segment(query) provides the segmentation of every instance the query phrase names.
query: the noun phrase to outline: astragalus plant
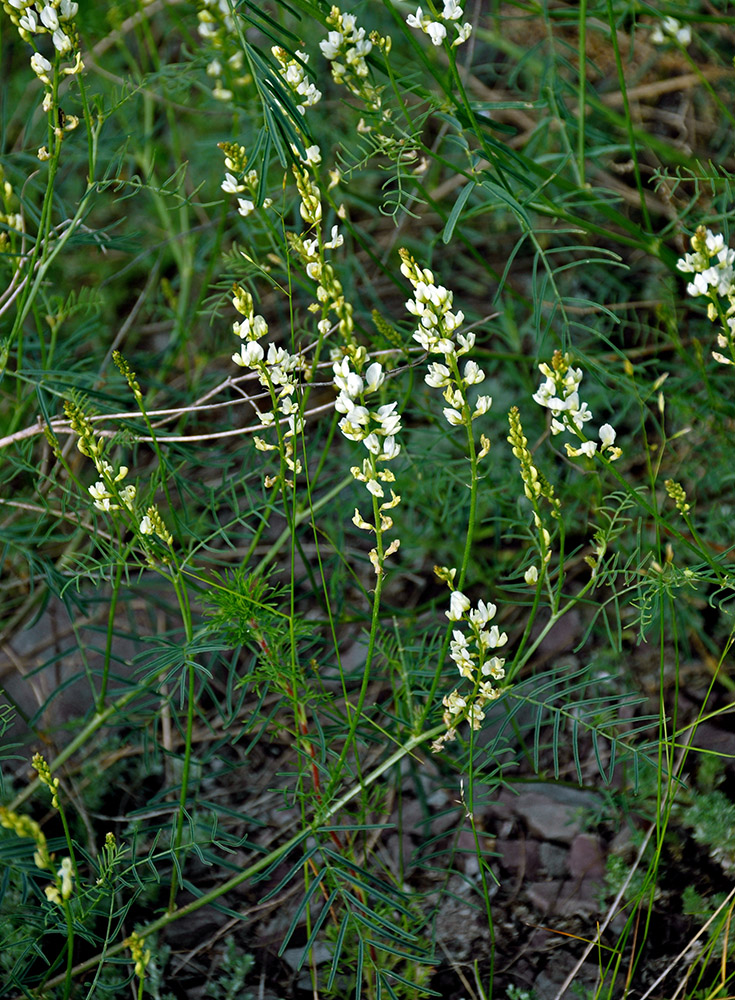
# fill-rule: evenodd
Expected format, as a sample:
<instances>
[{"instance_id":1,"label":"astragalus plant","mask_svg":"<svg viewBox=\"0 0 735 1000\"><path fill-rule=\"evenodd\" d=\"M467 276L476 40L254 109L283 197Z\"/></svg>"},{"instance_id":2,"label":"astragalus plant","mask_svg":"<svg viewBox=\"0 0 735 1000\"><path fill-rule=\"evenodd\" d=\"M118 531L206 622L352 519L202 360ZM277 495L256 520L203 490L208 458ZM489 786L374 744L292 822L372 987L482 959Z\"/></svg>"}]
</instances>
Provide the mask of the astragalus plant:
<instances>
[{"instance_id":1,"label":"astragalus plant","mask_svg":"<svg viewBox=\"0 0 735 1000\"><path fill-rule=\"evenodd\" d=\"M609 998L651 986L646 963L665 897L674 909L666 844L702 779L697 761L720 752L705 739L731 709L733 344L735 283L726 222L733 184L727 15L620 2L364 4L125 1L114 5L5 0L0 30L6 89L0 162L2 589L5 762L0 813L0 969L4 996L49 997L266 995L343 997L519 996L507 927L523 935L497 852L493 803L530 780L583 786L609 842L626 817L636 844L607 913L559 931L576 961L558 995L573 986ZM682 973L691 997L731 990L725 919L713 919L659 977ZM461 956L442 945L458 889L481 929ZM674 119L655 103L679 73L697 109ZM685 913L718 913L727 904L690 890ZM708 771L707 802L725 779ZM710 123L682 140L682 122Z\"/></svg>"}]
</instances>

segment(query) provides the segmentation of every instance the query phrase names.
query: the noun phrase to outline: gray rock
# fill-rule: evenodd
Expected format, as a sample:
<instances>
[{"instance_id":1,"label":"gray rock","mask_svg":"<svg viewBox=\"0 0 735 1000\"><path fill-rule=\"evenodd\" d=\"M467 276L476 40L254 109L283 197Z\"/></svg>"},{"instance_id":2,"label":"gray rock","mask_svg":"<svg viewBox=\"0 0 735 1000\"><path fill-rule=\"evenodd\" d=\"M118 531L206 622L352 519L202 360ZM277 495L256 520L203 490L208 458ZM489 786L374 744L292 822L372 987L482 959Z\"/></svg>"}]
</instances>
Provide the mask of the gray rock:
<instances>
[{"instance_id":1,"label":"gray rock","mask_svg":"<svg viewBox=\"0 0 735 1000\"><path fill-rule=\"evenodd\" d=\"M318 965L322 965L331 960L332 953L327 945L322 943L316 942L312 949L313 961ZM303 948L296 947L285 950L281 957L289 966L295 972L298 968L304 952ZM308 968L308 956L302 968Z\"/></svg>"},{"instance_id":2,"label":"gray rock","mask_svg":"<svg viewBox=\"0 0 735 1000\"><path fill-rule=\"evenodd\" d=\"M555 841L563 843L571 843L580 832L582 814L595 805L599 797L589 791L551 783L547 784L534 782L519 787L520 793L515 802L515 812L525 820L531 834L544 841Z\"/></svg>"},{"instance_id":3,"label":"gray rock","mask_svg":"<svg viewBox=\"0 0 735 1000\"><path fill-rule=\"evenodd\" d=\"M553 878L563 877L567 872L567 859L569 853L566 848L550 843L540 843L540 858L541 864L549 876Z\"/></svg>"},{"instance_id":4,"label":"gray rock","mask_svg":"<svg viewBox=\"0 0 735 1000\"><path fill-rule=\"evenodd\" d=\"M591 834L581 833L573 840L568 857L568 869L573 878L588 878L602 880L605 873L605 859L599 838Z\"/></svg>"}]
</instances>

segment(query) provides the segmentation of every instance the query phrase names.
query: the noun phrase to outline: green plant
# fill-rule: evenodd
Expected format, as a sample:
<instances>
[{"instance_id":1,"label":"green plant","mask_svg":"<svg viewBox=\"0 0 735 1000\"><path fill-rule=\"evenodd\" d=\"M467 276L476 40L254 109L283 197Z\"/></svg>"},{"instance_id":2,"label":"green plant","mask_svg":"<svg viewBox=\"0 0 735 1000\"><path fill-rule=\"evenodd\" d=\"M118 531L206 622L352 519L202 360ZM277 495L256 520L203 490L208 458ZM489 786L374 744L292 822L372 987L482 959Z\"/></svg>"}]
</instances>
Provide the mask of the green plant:
<instances>
[{"instance_id":1,"label":"green plant","mask_svg":"<svg viewBox=\"0 0 735 1000\"><path fill-rule=\"evenodd\" d=\"M486 931L473 987L481 997L527 995L507 978L496 928L498 869L484 829L494 799L513 774L612 787L637 835L637 856L608 858L608 885L624 916L611 943L590 925L575 935L598 949L598 983L574 988L611 997L640 978L661 912L671 830L688 829L726 871L734 808L716 771L718 756L695 737L730 711L733 583L730 548L734 258L727 229L733 169L729 15L616 1L466 5L448 0L412 12L390 1L343 11L319 2L124 3L86 10L70 0L7 0L0 29L8 83L0 157L0 259L3 635L16 681L6 691L23 743L3 765L0 866L3 989L10 995L69 998L123 990L165 997L171 986L168 935L206 907L243 924L196 974L212 996L241 996L262 955L298 948L313 994L382 997L465 994L463 966L436 946L444 908L459 878ZM671 66L686 80L699 130L684 142L658 100L671 93ZM456 809L451 836L430 826L446 795ZM700 684L694 709L680 708L696 660ZM684 905L694 917L712 902L689 891ZM684 785L700 760L701 795ZM724 915L703 946L714 956ZM272 907L276 929L257 940ZM421 834L401 818L419 811Z\"/></svg>"}]
</instances>

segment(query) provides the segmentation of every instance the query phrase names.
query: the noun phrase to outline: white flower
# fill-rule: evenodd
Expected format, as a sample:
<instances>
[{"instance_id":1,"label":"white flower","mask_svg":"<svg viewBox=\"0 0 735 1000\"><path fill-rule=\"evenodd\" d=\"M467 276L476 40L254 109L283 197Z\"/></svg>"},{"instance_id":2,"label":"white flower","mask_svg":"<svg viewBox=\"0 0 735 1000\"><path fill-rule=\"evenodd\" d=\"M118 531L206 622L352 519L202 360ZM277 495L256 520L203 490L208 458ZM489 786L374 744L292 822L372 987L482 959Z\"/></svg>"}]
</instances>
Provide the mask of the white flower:
<instances>
[{"instance_id":1,"label":"white flower","mask_svg":"<svg viewBox=\"0 0 735 1000\"><path fill-rule=\"evenodd\" d=\"M257 341L251 340L241 346L240 353L232 354L232 360L241 367L253 368L264 360L264 349Z\"/></svg>"},{"instance_id":2,"label":"white flower","mask_svg":"<svg viewBox=\"0 0 735 1000\"><path fill-rule=\"evenodd\" d=\"M401 446L396 443L394 436L390 435L383 439L382 451L378 457L380 460L389 461L395 458L400 454Z\"/></svg>"},{"instance_id":3,"label":"white flower","mask_svg":"<svg viewBox=\"0 0 735 1000\"><path fill-rule=\"evenodd\" d=\"M52 64L44 57L40 53L36 52L31 57L30 62L31 68L41 81L48 84L50 81L47 74L52 71Z\"/></svg>"},{"instance_id":4,"label":"white flower","mask_svg":"<svg viewBox=\"0 0 735 1000\"><path fill-rule=\"evenodd\" d=\"M506 644L508 640L507 633L500 631L497 625L493 625L491 628L489 633L481 633L487 637L486 643L488 648L495 648L500 647Z\"/></svg>"},{"instance_id":5,"label":"white flower","mask_svg":"<svg viewBox=\"0 0 735 1000\"><path fill-rule=\"evenodd\" d=\"M616 432L610 424L603 424L599 430L599 436L601 441L602 449L603 450L613 445L616 438Z\"/></svg>"},{"instance_id":6,"label":"white flower","mask_svg":"<svg viewBox=\"0 0 735 1000\"><path fill-rule=\"evenodd\" d=\"M463 418L462 413L452 408L443 408L443 414L448 423L452 426L459 426L463 424Z\"/></svg>"},{"instance_id":7,"label":"white flower","mask_svg":"<svg viewBox=\"0 0 735 1000\"><path fill-rule=\"evenodd\" d=\"M421 29L423 20L422 15L422 8L419 6L416 11L416 15L409 14L406 18L406 22L409 26Z\"/></svg>"},{"instance_id":8,"label":"white flower","mask_svg":"<svg viewBox=\"0 0 735 1000\"><path fill-rule=\"evenodd\" d=\"M446 29L445 25L439 22L429 21L424 28L426 34L428 34L433 44L437 46L441 45L446 36Z\"/></svg>"},{"instance_id":9,"label":"white flower","mask_svg":"<svg viewBox=\"0 0 735 1000\"><path fill-rule=\"evenodd\" d=\"M146 535L153 534L154 530L153 524L149 516L145 515L142 519L139 526L139 530L141 534Z\"/></svg>"},{"instance_id":10,"label":"white flower","mask_svg":"<svg viewBox=\"0 0 735 1000\"><path fill-rule=\"evenodd\" d=\"M381 447L380 441L378 437L375 433L370 433L364 438L363 443L367 450L372 454L377 455L380 453ZM367 409L365 412L369 416ZM367 423L367 416L365 421Z\"/></svg>"},{"instance_id":11,"label":"white flower","mask_svg":"<svg viewBox=\"0 0 735 1000\"><path fill-rule=\"evenodd\" d=\"M61 881L61 895L64 900L69 899L73 890L73 871L71 858L65 856L61 862L61 866L57 872L57 876Z\"/></svg>"},{"instance_id":12,"label":"white flower","mask_svg":"<svg viewBox=\"0 0 735 1000\"><path fill-rule=\"evenodd\" d=\"M464 612L470 609L471 603L469 600L462 592L456 590L452 592L450 599L450 610L444 613L451 621L458 621L462 619Z\"/></svg>"},{"instance_id":13,"label":"white flower","mask_svg":"<svg viewBox=\"0 0 735 1000\"><path fill-rule=\"evenodd\" d=\"M675 39L680 45L687 46L691 41L691 27L687 25L682 26L680 22L672 17L664 17L662 21L654 27L650 36L653 43L658 45L662 44L669 38Z\"/></svg>"},{"instance_id":14,"label":"white flower","mask_svg":"<svg viewBox=\"0 0 735 1000\"><path fill-rule=\"evenodd\" d=\"M245 185L238 183L237 179L230 173L226 173L225 178L221 185L221 189L227 193L236 194L243 192L245 189Z\"/></svg>"},{"instance_id":15,"label":"white flower","mask_svg":"<svg viewBox=\"0 0 735 1000\"><path fill-rule=\"evenodd\" d=\"M19 20L19 27L32 34L36 32L38 25L38 21L36 13L33 8L28 8Z\"/></svg>"},{"instance_id":16,"label":"white flower","mask_svg":"<svg viewBox=\"0 0 735 1000\"><path fill-rule=\"evenodd\" d=\"M53 33L52 37L53 43L56 49L60 54L64 54L72 49L72 44L71 40L66 33L60 29L56 29Z\"/></svg>"},{"instance_id":17,"label":"white flower","mask_svg":"<svg viewBox=\"0 0 735 1000\"><path fill-rule=\"evenodd\" d=\"M466 362L464 370L464 381L468 385L481 383L485 378L485 374L475 361L470 360Z\"/></svg>"},{"instance_id":18,"label":"white flower","mask_svg":"<svg viewBox=\"0 0 735 1000\"><path fill-rule=\"evenodd\" d=\"M469 38L472 32L472 23L466 22L460 26L457 24L457 36L452 45L454 47L461 45Z\"/></svg>"},{"instance_id":19,"label":"white flower","mask_svg":"<svg viewBox=\"0 0 735 1000\"><path fill-rule=\"evenodd\" d=\"M238 198L239 210L239 214L244 217L246 217L253 212L255 207L254 203L250 200L246 199Z\"/></svg>"},{"instance_id":20,"label":"white flower","mask_svg":"<svg viewBox=\"0 0 735 1000\"><path fill-rule=\"evenodd\" d=\"M539 574L536 566L532 564L526 571L524 575L525 582L530 586L537 584Z\"/></svg>"},{"instance_id":21,"label":"white flower","mask_svg":"<svg viewBox=\"0 0 735 1000\"><path fill-rule=\"evenodd\" d=\"M478 600L477 608L470 611L469 618L473 623L482 626L488 623L496 615L496 605Z\"/></svg>"},{"instance_id":22,"label":"white flower","mask_svg":"<svg viewBox=\"0 0 735 1000\"><path fill-rule=\"evenodd\" d=\"M319 43L320 50L325 58L330 61L336 58L343 40L342 34L337 31L330 31L325 39Z\"/></svg>"},{"instance_id":23,"label":"white flower","mask_svg":"<svg viewBox=\"0 0 735 1000\"><path fill-rule=\"evenodd\" d=\"M473 420L474 419L488 412L492 405L492 397L485 395L480 395L477 400L477 404L475 410L472 415Z\"/></svg>"},{"instance_id":24,"label":"white flower","mask_svg":"<svg viewBox=\"0 0 735 1000\"><path fill-rule=\"evenodd\" d=\"M401 416L396 410L398 403L394 402L380 406L373 414L373 418L380 424L382 434L388 436L399 432L401 428L400 422Z\"/></svg>"},{"instance_id":25,"label":"white flower","mask_svg":"<svg viewBox=\"0 0 735 1000\"><path fill-rule=\"evenodd\" d=\"M444 8L442 14L442 18L445 20L457 20L463 16L463 9L456 0L444 0Z\"/></svg>"},{"instance_id":26,"label":"white flower","mask_svg":"<svg viewBox=\"0 0 735 1000\"><path fill-rule=\"evenodd\" d=\"M365 375L365 392L374 392L383 384L385 377L381 364L377 362L373 362L367 369Z\"/></svg>"},{"instance_id":27,"label":"white flower","mask_svg":"<svg viewBox=\"0 0 735 1000\"><path fill-rule=\"evenodd\" d=\"M45 6L40 12L40 18L42 22L49 31L55 31L59 26L59 20L57 12L55 8L51 6Z\"/></svg>"},{"instance_id":28,"label":"white flower","mask_svg":"<svg viewBox=\"0 0 735 1000\"><path fill-rule=\"evenodd\" d=\"M429 363L429 372L425 377L425 382L430 386L436 388L442 388L450 384L451 378L451 373L448 367L439 363Z\"/></svg>"},{"instance_id":29,"label":"white flower","mask_svg":"<svg viewBox=\"0 0 735 1000\"><path fill-rule=\"evenodd\" d=\"M325 249L338 248L344 244L344 239L343 235L339 233L338 227L335 224L331 229L331 239L324 244Z\"/></svg>"}]
</instances>

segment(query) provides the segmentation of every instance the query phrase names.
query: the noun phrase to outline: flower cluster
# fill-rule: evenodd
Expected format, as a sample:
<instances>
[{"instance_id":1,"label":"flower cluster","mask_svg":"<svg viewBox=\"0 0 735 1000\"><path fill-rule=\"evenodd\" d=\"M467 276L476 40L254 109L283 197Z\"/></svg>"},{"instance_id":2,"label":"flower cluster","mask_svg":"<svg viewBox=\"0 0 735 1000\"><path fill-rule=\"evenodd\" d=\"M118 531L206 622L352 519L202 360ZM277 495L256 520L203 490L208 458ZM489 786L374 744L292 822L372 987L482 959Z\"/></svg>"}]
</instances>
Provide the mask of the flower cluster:
<instances>
[{"instance_id":1,"label":"flower cluster","mask_svg":"<svg viewBox=\"0 0 735 1000\"><path fill-rule=\"evenodd\" d=\"M140 536L155 534L170 547L174 540L155 505L150 505L142 519L135 511L136 486L120 486L129 471L127 466L115 467L104 458L104 439L96 436L91 423L81 406L74 402L68 401L63 405L71 427L78 437L77 448L81 453L92 460L101 479L87 489L95 507L103 512L110 513L126 509L134 518ZM138 401L142 402L142 395L134 374L119 353L115 351L114 358L126 378ZM149 559L152 563L152 554L148 552ZM164 562L168 561L168 557L164 557Z\"/></svg>"},{"instance_id":2,"label":"flower cluster","mask_svg":"<svg viewBox=\"0 0 735 1000\"><path fill-rule=\"evenodd\" d=\"M318 103L322 95L311 80L307 77L306 66L310 57L305 52L297 50L292 58L281 46L273 46L271 50L279 65L279 71L281 76L296 97L302 99L297 108L300 114L304 115L307 108Z\"/></svg>"},{"instance_id":3,"label":"flower cluster","mask_svg":"<svg viewBox=\"0 0 735 1000\"><path fill-rule=\"evenodd\" d=\"M33 45L35 50L30 60L32 70L47 89L43 109L48 112L51 107L51 90L54 73L59 72L63 75L74 75L80 73L84 67L79 48L79 39L74 21L79 5L73 0L48 0L42 3L31 0L4 0L3 7L23 39ZM65 116L56 127L57 138L78 125L78 119L74 116ZM53 45L52 60L43 55L36 47L39 39L45 35L49 36ZM47 152L43 146L38 158L48 159Z\"/></svg>"},{"instance_id":4,"label":"flower cluster","mask_svg":"<svg viewBox=\"0 0 735 1000\"><path fill-rule=\"evenodd\" d=\"M234 285L233 305L243 319L233 324L233 331L242 341L240 352L232 355L232 360L240 367L252 370L256 373L259 383L268 390L274 410L266 413L256 409L260 423L264 426L274 426L277 412L286 426L282 436L284 459L289 470L297 475L301 470L301 462L294 458L293 438L303 430L303 419L298 401L294 398L298 387L298 377L303 368L303 361L300 355L291 353L271 342L268 346L267 352L259 342L268 332L268 326L263 316L255 314L253 296L240 286ZM257 449L264 452L278 450L279 445L269 443L259 437L253 437ZM278 477L269 477L265 481L269 487L278 483Z\"/></svg>"},{"instance_id":5,"label":"flower cluster","mask_svg":"<svg viewBox=\"0 0 735 1000\"><path fill-rule=\"evenodd\" d=\"M447 405L442 412L450 426L465 426L469 429L473 421L488 412L492 404L492 397L480 394L470 405L468 390L485 380L485 374L475 361L467 360L461 373L457 359L473 349L476 336L471 332L464 334L458 331L465 315L460 311L452 312L453 293L444 287L435 283L433 274L429 269L419 267L407 250L401 249L401 271L414 287L414 298L406 302L406 309L420 321L413 337L428 353L444 355L444 363L431 362L424 382L435 388L442 388ZM483 435L481 439L481 450L477 457L483 458L489 450L489 440Z\"/></svg>"},{"instance_id":6,"label":"flower cluster","mask_svg":"<svg viewBox=\"0 0 735 1000\"><path fill-rule=\"evenodd\" d=\"M248 159L244 146L234 143L224 142L217 144L224 154L226 171L224 180L221 185L221 189L227 193L237 196L239 214L244 217L248 216L256 209L259 180L257 172L253 169L247 169ZM271 198L265 198L262 203L262 207L267 210L272 204ZM248 197L239 197L244 194Z\"/></svg>"},{"instance_id":7,"label":"flower cluster","mask_svg":"<svg viewBox=\"0 0 735 1000\"><path fill-rule=\"evenodd\" d=\"M317 325L319 332L324 335L330 332L335 321L342 344L356 350L354 342L354 330L353 305L344 296L343 287L336 274L334 267L324 259L324 251L331 249L335 249L343 245L344 239L336 225L331 228L330 239L325 241L321 235L321 230L317 226L317 235L306 239L289 233L289 243L298 255L305 267L307 275L316 282L316 302L309 306L310 311L322 313ZM343 352L337 347L334 354L340 358Z\"/></svg>"},{"instance_id":8,"label":"flower cluster","mask_svg":"<svg viewBox=\"0 0 735 1000\"><path fill-rule=\"evenodd\" d=\"M692 507L687 501L687 495L680 483L672 479L667 479L664 484L667 494L674 502L676 507L680 514L686 515Z\"/></svg>"},{"instance_id":9,"label":"flower cluster","mask_svg":"<svg viewBox=\"0 0 735 1000\"><path fill-rule=\"evenodd\" d=\"M145 948L145 938L135 931L126 939L125 943L131 953L131 958L134 963L134 972L142 981L145 977L146 969L151 960L151 953L150 949Z\"/></svg>"},{"instance_id":10,"label":"flower cluster","mask_svg":"<svg viewBox=\"0 0 735 1000\"><path fill-rule=\"evenodd\" d=\"M132 511L136 492L135 486L129 485L124 487L120 485L129 472L127 465L116 468L104 458L104 440L95 435L90 421L80 405L68 400L64 405L65 412L72 428L78 436L77 447L81 453L92 460L101 479L87 489L96 508L105 512L121 510L121 505Z\"/></svg>"},{"instance_id":11,"label":"flower cluster","mask_svg":"<svg viewBox=\"0 0 735 1000\"><path fill-rule=\"evenodd\" d=\"M458 24L463 15L463 9L456 0L444 0L442 13L424 15L422 7L418 7L415 14L408 15L405 22L411 27L418 28L428 35L435 46L441 45L447 37L447 26L453 24L457 32L457 36L452 43L453 47L463 43L469 38L473 26L468 22Z\"/></svg>"},{"instance_id":12,"label":"flower cluster","mask_svg":"<svg viewBox=\"0 0 735 1000\"><path fill-rule=\"evenodd\" d=\"M369 365L363 375L353 369L350 357L333 363L333 383L338 392L334 408L343 415L339 422L340 431L348 440L362 442L368 453L360 466L351 467L353 477L364 484L373 499L374 522L366 521L357 508L352 521L359 529L376 532L378 544L370 553L370 559L377 575L382 574L385 559L399 549L400 541L395 538L385 550L382 543L382 533L392 528L392 517L386 512L396 507L402 499L389 486L390 500L386 499L384 484L395 483L395 477L391 469L379 468L379 463L389 462L398 457L401 449L395 438L401 429L401 416L397 411L397 402L386 403L370 408L367 400L379 391L385 382L385 373L381 364L376 362Z\"/></svg>"},{"instance_id":13,"label":"flower cluster","mask_svg":"<svg viewBox=\"0 0 735 1000\"><path fill-rule=\"evenodd\" d=\"M452 339L453 334L457 331L464 319L464 315L461 311L452 313L453 293L442 286L435 284L433 273L428 269L419 267L411 255L404 249L400 249L401 271L410 281L414 289L414 300L409 300L406 304L407 310L419 319L419 325L412 337L428 352L461 356L473 348L476 338L472 332L465 336L458 334L455 343Z\"/></svg>"},{"instance_id":14,"label":"flower cluster","mask_svg":"<svg viewBox=\"0 0 735 1000\"><path fill-rule=\"evenodd\" d=\"M344 85L365 104L369 111L377 112L381 110L383 88L375 86L368 78L369 74L366 58L375 46L386 56L390 50L391 44L390 36L384 37L373 31L368 39L364 28L358 28L354 14L342 14L338 6L333 6L327 18L327 22L331 29L326 38L320 42L320 49L323 55L330 63L333 78L337 84Z\"/></svg>"},{"instance_id":15,"label":"flower cluster","mask_svg":"<svg viewBox=\"0 0 735 1000\"><path fill-rule=\"evenodd\" d=\"M74 875L73 871L72 862L70 857L62 858L60 866L56 873L57 885L47 885L44 890L46 896L49 901L61 906L65 900L69 899L73 891L73 879Z\"/></svg>"},{"instance_id":16,"label":"flower cluster","mask_svg":"<svg viewBox=\"0 0 735 1000\"><path fill-rule=\"evenodd\" d=\"M3 168L0 163L0 225L7 227L8 231L0 230L0 254L12 248L13 242L13 231L24 232L24 222L22 214L12 210L14 197L12 185L5 177Z\"/></svg>"},{"instance_id":17,"label":"flower cluster","mask_svg":"<svg viewBox=\"0 0 735 1000\"><path fill-rule=\"evenodd\" d=\"M310 228L311 233L308 237L291 233L287 234L289 245L301 260L309 277L316 282L316 301L308 307L311 312L322 314L317 326L321 336L329 333L335 320L343 347L349 350L357 364L365 361L364 350L360 356L354 337L353 305L345 299L343 288L332 265L325 260L325 251L342 247L344 240L337 225L332 225L330 238L326 239L322 225L323 212L320 188L313 174L316 163L305 162L302 166L294 165L292 169L300 199L300 215ZM343 351L336 347L333 352L335 361L343 357Z\"/></svg>"},{"instance_id":18,"label":"flower cluster","mask_svg":"<svg viewBox=\"0 0 735 1000\"><path fill-rule=\"evenodd\" d=\"M13 831L18 837L31 839L35 842L34 863L38 869L47 870L52 868L53 855L49 852L47 840L38 823L31 818L0 807L0 826ZM55 883L45 886L44 891L48 901L61 905L72 896L74 872L71 858L64 857L56 874ZM48 787L51 793L53 807L59 809L58 795L59 779L53 778L48 763L38 752L32 759L32 766L36 770L40 782Z\"/></svg>"},{"instance_id":19,"label":"flower cluster","mask_svg":"<svg viewBox=\"0 0 735 1000\"><path fill-rule=\"evenodd\" d=\"M19 837L33 840L36 847L34 854L34 862L37 868L43 870L51 868L51 857L46 838L38 823L28 816L10 811L6 807L0 806L0 826L13 832Z\"/></svg>"},{"instance_id":20,"label":"flower cluster","mask_svg":"<svg viewBox=\"0 0 735 1000\"><path fill-rule=\"evenodd\" d=\"M207 65L206 71L208 76L214 80L212 93L216 100L227 101L233 99L234 89L241 88L252 80L248 73L243 74L244 56L240 45L231 11L233 6L229 0L199 0L198 21L198 32L203 41L213 48L216 53Z\"/></svg>"},{"instance_id":21,"label":"flower cluster","mask_svg":"<svg viewBox=\"0 0 735 1000\"><path fill-rule=\"evenodd\" d=\"M675 18L668 16L665 17L653 27L650 37L650 41L654 44L658 45L662 45L672 39L684 47L690 44L692 36L690 24L683 25Z\"/></svg>"},{"instance_id":22,"label":"flower cluster","mask_svg":"<svg viewBox=\"0 0 735 1000\"><path fill-rule=\"evenodd\" d=\"M523 431L518 408L513 406L509 412L509 435L507 439L514 456L518 461L525 494L532 504L534 524L538 535L537 545L542 571L551 559L551 537L541 515L541 499L545 499L551 507L551 516L557 520L560 516L560 504L551 485L538 471L533 462L533 458ZM533 585L538 581L539 571L537 566L533 565L526 571L525 578L527 585Z\"/></svg>"},{"instance_id":23,"label":"flower cluster","mask_svg":"<svg viewBox=\"0 0 735 1000\"><path fill-rule=\"evenodd\" d=\"M507 642L509 636L495 624L489 625L496 614L496 605L480 600L473 609L469 598L459 590L452 590L449 609L445 614L451 622L465 622L466 629L453 629L450 653L461 677L470 682L471 689L463 693L457 688L443 698L445 733L432 743L432 751L437 752L456 738L457 728L462 721L467 721L473 730L478 730L485 717L485 706L500 696L501 690L496 684L505 678L505 659L496 654ZM452 586L456 570L442 567L435 570L440 578Z\"/></svg>"},{"instance_id":24,"label":"flower cluster","mask_svg":"<svg viewBox=\"0 0 735 1000\"><path fill-rule=\"evenodd\" d=\"M688 294L695 297L702 296L708 298L708 316L711 321L720 320L721 329L717 336L718 346L729 351L729 358L719 352L712 352L713 358L721 364L735 365L735 251L725 244L724 237L700 226L691 239L692 253L687 253L677 261L677 268L684 273L693 273L694 277L687 287Z\"/></svg>"},{"instance_id":25,"label":"flower cluster","mask_svg":"<svg viewBox=\"0 0 735 1000\"><path fill-rule=\"evenodd\" d=\"M55 52L62 56L67 56L70 63L60 71L67 76L81 72L83 65L78 47L79 40L74 20L78 11L78 3L73 0L46 0L40 3L35 0L5 0L3 5L6 12L16 26L23 40L35 46L37 38L43 35L50 35ZM53 72L53 67L50 61L36 51L31 58L31 66L38 77L47 86L51 85L49 74Z\"/></svg>"},{"instance_id":26,"label":"flower cluster","mask_svg":"<svg viewBox=\"0 0 735 1000\"><path fill-rule=\"evenodd\" d=\"M567 442L564 447L570 457L584 456L592 458L598 449L597 443L586 438L583 431L584 424L593 417L586 403L580 403L579 388L583 375L581 369L570 367L568 357L556 350L551 365L543 363L538 366L545 378L532 398L551 412L551 431L554 436L565 431L573 434L583 443L576 448ZM614 446L616 433L610 424L604 424L599 431L600 442L599 453L605 453L609 461L615 461L622 453L621 449Z\"/></svg>"},{"instance_id":27,"label":"flower cluster","mask_svg":"<svg viewBox=\"0 0 735 1000\"><path fill-rule=\"evenodd\" d=\"M59 809L58 795L60 782L58 777L53 778L48 764L41 754L35 753L32 759L32 766L37 773L40 782L48 787L52 797L52 805L54 809Z\"/></svg>"}]
</instances>

